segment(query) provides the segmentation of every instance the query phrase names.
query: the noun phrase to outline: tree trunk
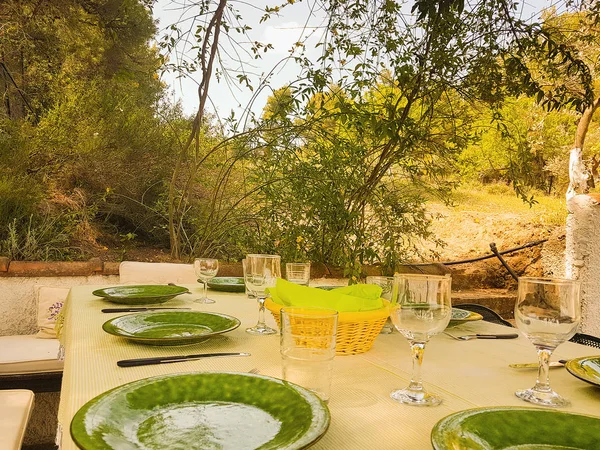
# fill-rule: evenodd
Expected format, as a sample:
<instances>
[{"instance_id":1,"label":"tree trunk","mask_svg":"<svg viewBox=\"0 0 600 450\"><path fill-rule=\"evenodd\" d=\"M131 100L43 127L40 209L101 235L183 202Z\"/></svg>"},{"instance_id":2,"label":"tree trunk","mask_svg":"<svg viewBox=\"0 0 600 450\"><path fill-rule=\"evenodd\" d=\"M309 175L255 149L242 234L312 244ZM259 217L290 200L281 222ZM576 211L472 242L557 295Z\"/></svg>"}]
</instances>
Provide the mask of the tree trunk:
<instances>
[{"instance_id":1,"label":"tree trunk","mask_svg":"<svg viewBox=\"0 0 600 450\"><path fill-rule=\"evenodd\" d=\"M593 117L594 113L600 104L600 97L599 97L585 110L579 122L577 127L575 139L574 148L578 148L583 150L584 143L586 135Z\"/></svg>"}]
</instances>

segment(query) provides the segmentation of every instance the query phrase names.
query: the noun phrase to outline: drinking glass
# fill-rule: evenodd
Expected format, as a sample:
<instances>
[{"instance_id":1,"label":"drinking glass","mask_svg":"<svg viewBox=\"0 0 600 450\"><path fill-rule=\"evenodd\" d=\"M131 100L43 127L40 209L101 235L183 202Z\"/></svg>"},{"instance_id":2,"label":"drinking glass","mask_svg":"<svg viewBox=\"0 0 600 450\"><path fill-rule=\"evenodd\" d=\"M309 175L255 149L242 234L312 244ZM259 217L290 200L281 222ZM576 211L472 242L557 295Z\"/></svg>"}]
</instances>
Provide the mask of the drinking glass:
<instances>
[{"instance_id":1,"label":"drinking glass","mask_svg":"<svg viewBox=\"0 0 600 450\"><path fill-rule=\"evenodd\" d=\"M380 286L382 289L381 297L391 302L392 302L392 298L394 286L394 277L390 276L367 276L366 280L366 284L372 284ZM381 334L389 334L393 332L393 327L390 316L388 317L380 333Z\"/></svg>"},{"instance_id":2,"label":"drinking glass","mask_svg":"<svg viewBox=\"0 0 600 450\"><path fill-rule=\"evenodd\" d=\"M517 391L516 396L526 401L539 405L557 407L567 406L571 403L551 389L549 382L549 361L553 351L557 346L571 338L576 332L581 319L580 292L580 283L574 280L543 278L533 278L523 277L518 279L518 294L515 309L515 322L518 329L533 343L537 350L539 364L537 380L533 388Z\"/></svg>"},{"instance_id":3,"label":"drinking glass","mask_svg":"<svg viewBox=\"0 0 600 450\"><path fill-rule=\"evenodd\" d=\"M333 362L336 352L336 341L338 314L336 310L320 308L285 307L280 310L281 326L280 351L282 358L282 371L283 379L302 386L315 392L323 401L327 402L330 396Z\"/></svg>"},{"instance_id":4,"label":"drinking glass","mask_svg":"<svg viewBox=\"0 0 600 450\"><path fill-rule=\"evenodd\" d=\"M251 254L246 256L244 267L244 278L247 290L255 295L258 301L259 307L259 316L257 324L253 327L245 331L254 335L263 335L276 334L278 331L265 324L265 308L264 304L268 295L265 290L276 285L276 280L281 277L280 256L276 255L256 254Z\"/></svg>"},{"instance_id":5,"label":"drinking glass","mask_svg":"<svg viewBox=\"0 0 600 450\"><path fill-rule=\"evenodd\" d=\"M287 280L293 283L308 286L310 279L310 262L305 263L286 263L286 276Z\"/></svg>"},{"instance_id":6,"label":"drinking glass","mask_svg":"<svg viewBox=\"0 0 600 450\"><path fill-rule=\"evenodd\" d=\"M193 264L196 276L202 281L204 287L203 292L203 298L199 298L193 301L199 303L210 304L216 302L213 300L208 298L207 293L207 282L216 276L218 271L218 260L209 258L196 258Z\"/></svg>"},{"instance_id":7,"label":"drinking glass","mask_svg":"<svg viewBox=\"0 0 600 450\"><path fill-rule=\"evenodd\" d=\"M395 276L395 283L397 288L393 290L395 298L392 302L390 316L395 327L409 342L411 348L413 365L413 372L409 386L404 389L393 391L390 395L392 399L402 403L421 406L432 406L441 404L442 399L425 391L422 384L421 373L422 360L425 347L430 337L443 331L449 323L451 316L451 276L401 274Z\"/></svg>"}]
</instances>

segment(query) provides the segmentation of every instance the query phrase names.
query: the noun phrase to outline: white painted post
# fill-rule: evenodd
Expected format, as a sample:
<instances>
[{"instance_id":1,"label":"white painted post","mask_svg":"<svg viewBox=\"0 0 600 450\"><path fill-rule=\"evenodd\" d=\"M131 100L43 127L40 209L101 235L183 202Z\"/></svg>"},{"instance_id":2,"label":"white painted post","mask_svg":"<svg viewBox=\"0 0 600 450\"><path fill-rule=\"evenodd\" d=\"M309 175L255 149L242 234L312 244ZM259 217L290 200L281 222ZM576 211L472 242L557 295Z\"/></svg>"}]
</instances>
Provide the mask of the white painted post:
<instances>
[{"instance_id":1,"label":"white painted post","mask_svg":"<svg viewBox=\"0 0 600 450\"><path fill-rule=\"evenodd\" d=\"M566 278L581 280L582 312L582 321L581 332L600 337L600 194L580 194L573 196L567 200L567 206L569 213L567 218L566 237Z\"/></svg>"}]
</instances>

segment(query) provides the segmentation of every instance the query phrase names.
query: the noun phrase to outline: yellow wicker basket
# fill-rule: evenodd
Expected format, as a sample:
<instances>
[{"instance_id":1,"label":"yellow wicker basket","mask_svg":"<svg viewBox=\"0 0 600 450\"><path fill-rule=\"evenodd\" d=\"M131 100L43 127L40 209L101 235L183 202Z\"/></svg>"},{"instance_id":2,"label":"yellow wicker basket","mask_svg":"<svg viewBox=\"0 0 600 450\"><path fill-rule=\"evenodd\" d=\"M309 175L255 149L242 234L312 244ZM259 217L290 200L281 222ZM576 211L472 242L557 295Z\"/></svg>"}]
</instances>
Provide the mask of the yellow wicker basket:
<instances>
[{"instance_id":1,"label":"yellow wicker basket","mask_svg":"<svg viewBox=\"0 0 600 450\"><path fill-rule=\"evenodd\" d=\"M385 307L379 309L370 311L358 312L340 312L338 316L338 324L336 340L336 355L349 355L363 353L369 350L372 346L375 339L380 332L389 315L389 302L383 299ZM279 327L280 325L280 310L283 306L274 302L268 297L265 302L265 306L273 315Z\"/></svg>"}]
</instances>

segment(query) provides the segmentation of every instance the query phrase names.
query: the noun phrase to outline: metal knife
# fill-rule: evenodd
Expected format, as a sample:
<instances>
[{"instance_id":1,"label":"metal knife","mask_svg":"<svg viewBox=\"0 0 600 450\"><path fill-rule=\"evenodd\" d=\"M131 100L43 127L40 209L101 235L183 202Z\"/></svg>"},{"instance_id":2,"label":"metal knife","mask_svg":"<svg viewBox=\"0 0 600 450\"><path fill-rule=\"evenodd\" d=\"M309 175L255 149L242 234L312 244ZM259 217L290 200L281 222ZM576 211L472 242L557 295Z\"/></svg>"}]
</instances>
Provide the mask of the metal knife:
<instances>
[{"instance_id":1,"label":"metal knife","mask_svg":"<svg viewBox=\"0 0 600 450\"><path fill-rule=\"evenodd\" d=\"M518 369L525 368L537 368L539 367L539 363L521 363L517 364L509 364L509 367ZM558 361L552 361L549 363L549 367L563 367L567 362L567 360L560 360Z\"/></svg>"},{"instance_id":2,"label":"metal knife","mask_svg":"<svg viewBox=\"0 0 600 450\"><path fill-rule=\"evenodd\" d=\"M131 308L108 308L100 310L104 313L113 313L134 312L146 311L159 310L189 310L192 308L166 307L133 307Z\"/></svg>"},{"instance_id":3,"label":"metal knife","mask_svg":"<svg viewBox=\"0 0 600 450\"><path fill-rule=\"evenodd\" d=\"M207 353L191 355L155 357L123 360L117 361L117 365L120 367L130 367L146 365L151 365L167 363L171 363L194 360L211 357L240 356L250 356L250 353L240 352L224 352L222 353Z\"/></svg>"}]
</instances>

